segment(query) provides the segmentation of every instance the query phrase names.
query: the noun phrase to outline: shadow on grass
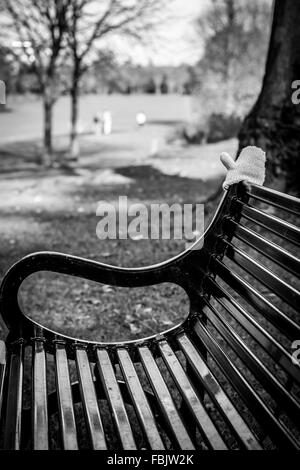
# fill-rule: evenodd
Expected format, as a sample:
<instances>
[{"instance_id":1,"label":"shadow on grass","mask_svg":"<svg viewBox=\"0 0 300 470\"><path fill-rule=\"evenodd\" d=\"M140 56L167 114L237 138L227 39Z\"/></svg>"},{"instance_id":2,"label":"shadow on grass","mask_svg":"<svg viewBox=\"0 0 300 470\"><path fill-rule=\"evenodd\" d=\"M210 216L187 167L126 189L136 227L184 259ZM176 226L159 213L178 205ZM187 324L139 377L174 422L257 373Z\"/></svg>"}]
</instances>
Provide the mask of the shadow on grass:
<instances>
[{"instance_id":1,"label":"shadow on grass","mask_svg":"<svg viewBox=\"0 0 300 470\"><path fill-rule=\"evenodd\" d=\"M34 140L19 141L0 145L0 168L1 174L5 174L14 173L18 171L33 171L34 173L43 171L42 162L43 148L42 141L34 139ZM122 153L134 151L134 145L123 145L121 146L99 140L87 141L81 140L81 156L77 165L80 166L93 168L93 169L101 167L102 157L105 154L105 161L112 158L122 163ZM56 138L56 145L53 154L53 161L59 166L63 168L71 166L72 162L69 158L68 142L69 136L65 135ZM95 156L93 161L86 162L85 158Z\"/></svg>"},{"instance_id":2,"label":"shadow on grass","mask_svg":"<svg viewBox=\"0 0 300 470\"><path fill-rule=\"evenodd\" d=\"M147 123L148 125L163 126L177 126L182 124L186 121L175 119L167 120L163 120L153 119L152 120L148 120Z\"/></svg>"},{"instance_id":3,"label":"shadow on grass","mask_svg":"<svg viewBox=\"0 0 300 470\"><path fill-rule=\"evenodd\" d=\"M168 175L150 165L130 165L117 167L113 169L115 173L135 181L131 184L121 185L112 185L110 198L117 198L122 195L128 196L128 198L137 199L143 202L151 201L188 203L192 204L205 202L206 198L215 192L216 188L220 185L222 178L209 179L205 181L195 178L182 177L178 175ZM92 197L96 201L108 196L107 190L100 186L96 186L88 184L84 184L76 189L76 193L85 194L88 198Z\"/></svg>"}]
</instances>

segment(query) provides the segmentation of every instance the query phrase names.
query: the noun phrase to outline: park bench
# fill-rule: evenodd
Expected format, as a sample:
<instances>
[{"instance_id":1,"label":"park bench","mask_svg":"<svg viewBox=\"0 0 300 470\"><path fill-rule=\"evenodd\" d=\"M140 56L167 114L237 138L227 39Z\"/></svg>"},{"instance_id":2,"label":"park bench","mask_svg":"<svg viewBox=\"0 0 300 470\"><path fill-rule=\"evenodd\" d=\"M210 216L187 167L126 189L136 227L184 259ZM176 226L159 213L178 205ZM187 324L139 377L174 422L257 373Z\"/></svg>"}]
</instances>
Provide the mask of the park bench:
<instances>
[{"instance_id":1,"label":"park bench","mask_svg":"<svg viewBox=\"0 0 300 470\"><path fill-rule=\"evenodd\" d=\"M88 446L94 449L243 449L300 448L300 369L292 343L300 339L299 251L300 231L297 226L300 209L300 200L254 184L239 183L231 186L224 196L216 213L197 249L189 249L171 260L143 269L118 268L64 254L42 252L27 256L12 267L3 280L1 291L1 316L9 332L0 350L1 440L3 449L47 449L53 446L52 433L59 435L62 449L76 449L82 446L77 431L84 426ZM173 282L184 289L190 300L190 314L180 325L148 338L120 343L95 343L62 335L40 325L22 313L17 299L19 287L26 277L38 271L51 271L79 277L105 284L130 288ZM47 393L48 374L55 374L56 392ZM25 382L31 393L31 406L25 406L23 400ZM70 368L76 370L77 378L73 383L70 377ZM51 419L56 419L56 428L51 432ZM77 416L78 405L83 413Z\"/></svg>"}]
</instances>

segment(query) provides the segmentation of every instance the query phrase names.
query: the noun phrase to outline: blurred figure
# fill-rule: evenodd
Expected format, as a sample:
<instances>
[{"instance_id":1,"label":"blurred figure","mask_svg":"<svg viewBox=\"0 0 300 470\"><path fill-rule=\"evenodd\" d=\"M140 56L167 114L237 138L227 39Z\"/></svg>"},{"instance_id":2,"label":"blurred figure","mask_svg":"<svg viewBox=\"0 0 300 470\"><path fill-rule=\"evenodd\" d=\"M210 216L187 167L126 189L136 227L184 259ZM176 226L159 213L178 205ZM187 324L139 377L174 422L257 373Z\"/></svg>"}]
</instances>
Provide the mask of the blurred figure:
<instances>
[{"instance_id":1,"label":"blurred figure","mask_svg":"<svg viewBox=\"0 0 300 470\"><path fill-rule=\"evenodd\" d=\"M157 155L159 150L159 139L157 138L153 138L151 142L150 155L151 156L153 157Z\"/></svg>"},{"instance_id":2,"label":"blurred figure","mask_svg":"<svg viewBox=\"0 0 300 470\"><path fill-rule=\"evenodd\" d=\"M144 112L138 112L136 115L136 122L139 127L143 127L146 124L147 120L146 116Z\"/></svg>"},{"instance_id":3,"label":"blurred figure","mask_svg":"<svg viewBox=\"0 0 300 470\"><path fill-rule=\"evenodd\" d=\"M112 116L110 111L107 110L103 112L102 119L102 131L103 135L110 135L112 131Z\"/></svg>"},{"instance_id":4,"label":"blurred figure","mask_svg":"<svg viewBox=\"0 0 300 470\"><path fill-rule=\"evenodd\" d=\"M94 131L96 135L98 135L102 134L102 113L98 111L94 118Z\"/></svg>"}]
</instances>

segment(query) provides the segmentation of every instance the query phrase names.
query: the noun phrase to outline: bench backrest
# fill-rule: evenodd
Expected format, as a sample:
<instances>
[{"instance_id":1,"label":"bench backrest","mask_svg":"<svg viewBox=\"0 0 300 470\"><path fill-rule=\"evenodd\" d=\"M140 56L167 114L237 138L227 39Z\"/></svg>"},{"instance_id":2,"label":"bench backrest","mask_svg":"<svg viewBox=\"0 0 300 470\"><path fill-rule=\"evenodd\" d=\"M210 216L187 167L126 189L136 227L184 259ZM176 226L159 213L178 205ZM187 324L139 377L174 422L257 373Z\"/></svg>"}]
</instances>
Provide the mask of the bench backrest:
<instances>
[{"instance_id":1,"label":"bench backrest","mask_svg":"<svg viewBox=\"0 0 300 470\"><path fill-rule=\"evenodd\" d=\"M225 378L224 385L232 396L242 397L254 419L260 416L284 445L290 445L296 435L299 439L298 425L300 421L300 363L296 361L296 348L300 349L300 279L300 261L299 257L300 235L299 225L300 205L299 200L262 187L240 185L230 193L226 209L217 220L201 255L198 267L202 298L199 307L200 318L195 314L194 339L208 354L208 359L215 367L217 374ZM194 288L199 290L199 282L194 280Z\"/></svg>"}]
</instances>

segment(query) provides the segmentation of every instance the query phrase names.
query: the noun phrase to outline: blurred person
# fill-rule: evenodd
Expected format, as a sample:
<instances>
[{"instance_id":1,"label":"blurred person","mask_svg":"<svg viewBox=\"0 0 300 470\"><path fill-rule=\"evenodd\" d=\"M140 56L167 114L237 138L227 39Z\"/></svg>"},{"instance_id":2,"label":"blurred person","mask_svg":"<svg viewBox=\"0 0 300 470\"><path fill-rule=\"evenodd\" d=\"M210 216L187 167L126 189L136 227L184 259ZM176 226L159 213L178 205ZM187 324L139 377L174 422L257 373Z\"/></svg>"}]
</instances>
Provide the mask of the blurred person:
<instances>
[{"instance_id":1,"label":"blurred person","mask_svg":"<svg viewBox=\"0 0 300 470\"><path fill-rule=\"evenodd\" d=\"M110 135L112 131L112 116L110 111L106 110L103 112L102 119L102 134L105 135Z\"/></svg>"},{"instance_id":2,"label":"blurred person","mask_svg":"<svg viewBox=\"0 0 300 470\"><path fill-rule=\"evenodd\" d=\"M138 112L136 115L136 122L139 127L143 127L146 124L147 120L146 116L144 112Z\"/></svg>"}]
</instances>

